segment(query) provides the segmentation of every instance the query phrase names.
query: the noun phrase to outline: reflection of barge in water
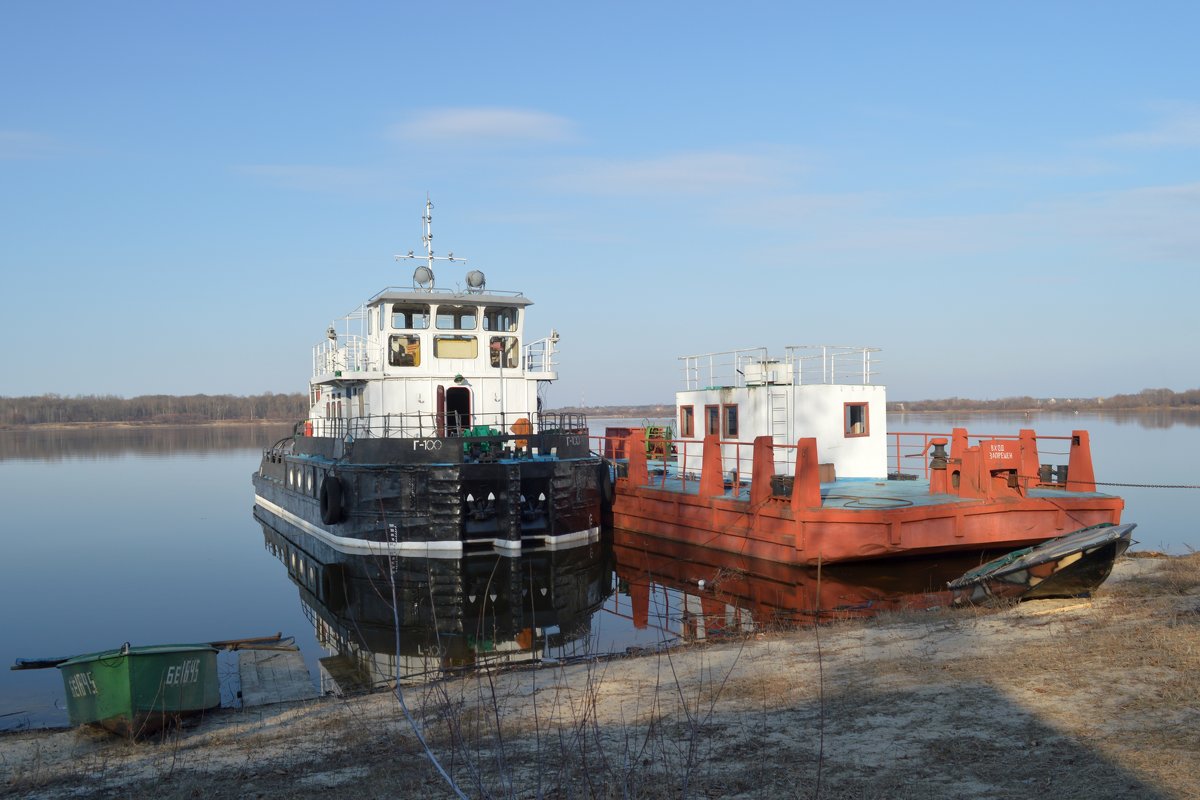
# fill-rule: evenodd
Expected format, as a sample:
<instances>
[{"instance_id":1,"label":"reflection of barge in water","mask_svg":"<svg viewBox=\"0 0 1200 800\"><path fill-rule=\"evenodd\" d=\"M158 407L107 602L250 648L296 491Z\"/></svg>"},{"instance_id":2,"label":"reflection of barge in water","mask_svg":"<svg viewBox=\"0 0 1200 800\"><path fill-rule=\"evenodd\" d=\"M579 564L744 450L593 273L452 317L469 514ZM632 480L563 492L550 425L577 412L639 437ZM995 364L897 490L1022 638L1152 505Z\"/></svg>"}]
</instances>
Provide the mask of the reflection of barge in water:
<instances>
[{"instance_id":1,"label":"reflection of barge in water","mask_svg":"<svg viewBox=\"0 0 1200 800\"><path fill-rule=\"evenodd\" d=\"M585 651L592 616L611 592L611 547L595 541L568 548L525 550L517 557L491 552L451 558L352 555L337 552L314 537L290 529L286 535L272 525L272 518L256 511L263 528L265 546L286 566L290 580L297 586L305 613L314 624L318 643L331 654L321 659L323 689L342 691L367 689L400 680L425 681L452 670L570 657Z\"/></svg>"},{"instance_id":2,"label":"reflection of barge in water","mask_svg":"<svg viewBox=\"0 0 1200 800\"><path fill-rule=\"evenodd\" d=\"M871 562L837 565L821 569L751 557L617 529L614 533L614 555L620 586L630 597L632 619L637 628L653 627L652 618L669 618L659 625L687 640L843 619L871 617L886 611L920 610L948 606L952 600L944 584L978 562L971 556L906 559L886 563Z\"/></svg>"},{"instance_id":3,"label":"reflection of barge in water","mask_svg":"<svg viewBox=\"0 0 1200 800\"><path fill-rule=\"evenodd\" d=\"M427 202L424 220L425 265L417 268L411 288L386 288L328 331L326 340L314 348L309 417L296 425L295 432L266 451L253 478L256 504L263 510L345 552L458 552L471 544L519 550L523 541L536 545L594 539L600 533L602 488L609 474L590 452L585 419L578 415L542 414L539 392L555 379L557 334L532 342L524 338L525 312L531 302L520 293L489 291L481 271L468 272L465 291L435 288L430 206Z\"/></svg>"},{"instance_id":4,"label":"reflection of barge in water","mask_svg":"<svg viewBox=\"0 0 1200 800\"><path fill-rule=\"evenodd\" d=\"M884 386L872 384L872 348L788 347L783 357L770 356L764 348L684 357L685 388L675 396L680 438L658 430L610 430L602 443L605 456L618 463L612 521L618 528L785 563L814 564L953 552L1010 549L1032 545L1087 525L1120 522L1123 500L1097 492L1087 431L1076 430L1068 437L1040 437L1031 429L1015 435L972 435L960 427L949 434L888 434ZM1068 444L1069 465L1041 464L1039 442Z\"/></svg>"}]
</instances>

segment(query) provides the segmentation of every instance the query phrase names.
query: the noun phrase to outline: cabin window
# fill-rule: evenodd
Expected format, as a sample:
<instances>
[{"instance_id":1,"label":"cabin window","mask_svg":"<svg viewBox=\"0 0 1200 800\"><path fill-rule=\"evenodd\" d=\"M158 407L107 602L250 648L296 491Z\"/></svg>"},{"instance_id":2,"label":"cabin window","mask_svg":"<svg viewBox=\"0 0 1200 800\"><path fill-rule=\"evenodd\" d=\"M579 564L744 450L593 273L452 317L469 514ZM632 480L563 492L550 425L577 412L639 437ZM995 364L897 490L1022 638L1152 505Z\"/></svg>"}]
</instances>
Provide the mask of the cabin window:
<instances>
[{"instance_id":1,"label":"cabin window","mask_svg":"<svg viewBox=\"0 0 1200 800\"><path fill-rule=\"evenodd\" d=\"M509 336L491 336L489 343L489 360L492 367L509 369L517 367L518 357L517 338Z\"/></svg>"},{"instance_id":2,"label":"cabin window","mask_svg":"<svg viewBox=\"0 0 1200 800\"><path fill-rule=\"evenodd\" d=\"M397 329L420 330L429 328L430 308L429 304L413 303L394 303L392 307L392 328Z\"/></svg>"},{"instance_id":3,"label":"cabin window","mask_svg":"<svg viewBox=\"0 0 1200 800\"><path fill-rule=\"evenodd\" d=\"M444 330L476 330L478 307L472 306L438 305L436 319L436 328Z\"/></svg>"},{"instance_id":4,"label":"cabin window","mask_svg":"<svg viewBox=\"0 0 1200 800\"><path fill-rule=\"evenodd\" d=\"M719 435L720 431L720 407L715 405L707 405L705 408L705 435Z\"/></svg>"},{"instance_id":5,"label":"cabin window","mask_svg":"<svg viewBox=\"0 0 1200 800\"><path fill-rule=\"evenodd\" d=\"M490 307L485 307L483 319L483 328L488 331L513 332L517 331L519 310L511 307Z\"/></svg>"},{"instance_id":6,"label":"cabin window","mask_svg":"<svg viewBox=\"0 0 1200 800\"><path fill-rule=\"evenodd\" d=\"M694 406L680 406L680 435L683 437L694 437Z\"/></svg>"},{"instance_id":7,"label":"cabin window","mask_svg":"<svg viewBox=\"0 0 1200 800\"><path fill-rule=\"evenodd\" d=\"M736 438L738 435L738 406L735 404L723 405L723 435L728 438Z\"/></svg>"},{"instance_id":8,"label":"cabin window","mask_svg":"<svg viewBox=\"0 0 1200 800\"><path fill-rule=\"evenodd\" d=\"M434 337L434 355L439 358L458 359L475 359L477 355L477 336L457 336L443 335Z\"/></svg>"},{"instance_id":9,"label":"cabin window","mask_svg":"<svg viewBox=\"0 0 1200 800\"><path fill-rule=\"evenodd\" d=\"M390 366L403 367L413 367L420 366L421 357L420 346L420 337L416 335L390 335L389 340L388 362Z\"/></svg>"},{"instance_id":10,"label":"cabin window","mask_svg":"<svg viewBox=\"0 0 1200 800\"><path fill-rule=\"evenodd\" d=\"M868 403L852 403L848 402L844 404L845 436L849 437L869 435Z\"/></svg>"}]
</instances>

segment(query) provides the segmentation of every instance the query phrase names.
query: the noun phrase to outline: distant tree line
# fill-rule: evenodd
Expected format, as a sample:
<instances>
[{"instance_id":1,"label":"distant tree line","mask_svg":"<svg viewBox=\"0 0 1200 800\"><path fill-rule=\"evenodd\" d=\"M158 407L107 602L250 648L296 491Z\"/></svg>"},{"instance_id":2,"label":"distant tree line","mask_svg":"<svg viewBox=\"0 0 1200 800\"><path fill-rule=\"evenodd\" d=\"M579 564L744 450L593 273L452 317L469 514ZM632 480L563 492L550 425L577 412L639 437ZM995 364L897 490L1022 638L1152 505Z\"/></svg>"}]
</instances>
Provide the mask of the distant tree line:
<instances>
[{"instance_id":1,"label":"distant tree line","mask_svg":"<svg viewBox=\"0 0 1200 800\"><path fill-rule=\"evenodd\" d=\"M268 392L263 394L247 396L223 395L147 395L130 398L108 395L92 395L67 397L54 394L23 397L0 397L0 426L14 426L53 423L194 423L229 421L294 421L307 415L308 399L306 394L277 394Z\"/></svg>"},{"instance_id":2,"label":"distant tree line","mask_svg":"<svg viewBox=\"0 0 1200 800\"><path fill-rule=\"evenodd\" d=\"M988 400L976 400L957 397L937 400L905 401L888 402L888 410L895 412L958 411L1108 411L1154 409L1200 409L1200 388L1178 392L1168 389L1155 389L1145 389L1135 394L1120 394L1109 397L1085 398L1036 398L1025 396Z\"/></svg>"}]
</instances>

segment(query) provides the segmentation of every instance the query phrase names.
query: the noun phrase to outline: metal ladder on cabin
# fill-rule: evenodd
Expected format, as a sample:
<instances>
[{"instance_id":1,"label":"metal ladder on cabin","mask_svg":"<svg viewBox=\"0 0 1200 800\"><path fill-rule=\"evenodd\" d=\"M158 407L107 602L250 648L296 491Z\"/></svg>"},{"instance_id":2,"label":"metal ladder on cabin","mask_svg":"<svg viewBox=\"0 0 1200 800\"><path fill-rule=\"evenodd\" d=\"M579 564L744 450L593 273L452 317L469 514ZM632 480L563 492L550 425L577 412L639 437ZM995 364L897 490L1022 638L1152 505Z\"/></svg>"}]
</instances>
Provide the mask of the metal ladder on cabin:
<instances>
[{"instance_id":1,"label":"metal ladder on cabin","mask_svg":"<svg viewBox=\"0 0 1200 800\"><path fill-rule=\"evenodd\" d=\"M770 386L768 390L770 425L770 431L773 443L780 445L795 444L791 439L789 410L788 405L788 390L784 387ZM791 451L781 448L776 448L774 458L776 475L791 471L786 469L788 462L786 454Z\"/></svg>"}]
</instances>

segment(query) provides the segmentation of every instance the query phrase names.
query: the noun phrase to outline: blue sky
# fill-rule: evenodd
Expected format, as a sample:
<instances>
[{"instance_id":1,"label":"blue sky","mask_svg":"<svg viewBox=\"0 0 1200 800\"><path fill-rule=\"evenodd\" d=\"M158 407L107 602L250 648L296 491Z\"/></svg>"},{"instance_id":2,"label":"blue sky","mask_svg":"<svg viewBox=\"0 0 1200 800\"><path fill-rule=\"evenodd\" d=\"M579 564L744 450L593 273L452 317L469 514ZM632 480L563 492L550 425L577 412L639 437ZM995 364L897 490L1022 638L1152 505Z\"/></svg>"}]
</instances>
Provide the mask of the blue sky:
<instances>
[{"instance_id":1,"label":"blue sky","mask_svg":"<svg viewBox=\"0 0 1200 800\"><path fill-rule=\"evenodd\" d=\"M531 296L530 332L562 334L560 379L550 405L669 402L679 382L679 355L764 345L845 344L882 347L880 370L890 398L1081 396L1200 386L1195 268L1200 247L1200 6L1193 3L302 3L43 2L6 4L0 63L0 311L11 332L0 395L289 392L306 389L311 349L329 324L387 285L408 285L412 269L391 257L420 247L422 204L433 197L435 249L468 257L495 287ZM453 268L441 268L439 286L462 281Z\"/></svg>"}]
</instances>

